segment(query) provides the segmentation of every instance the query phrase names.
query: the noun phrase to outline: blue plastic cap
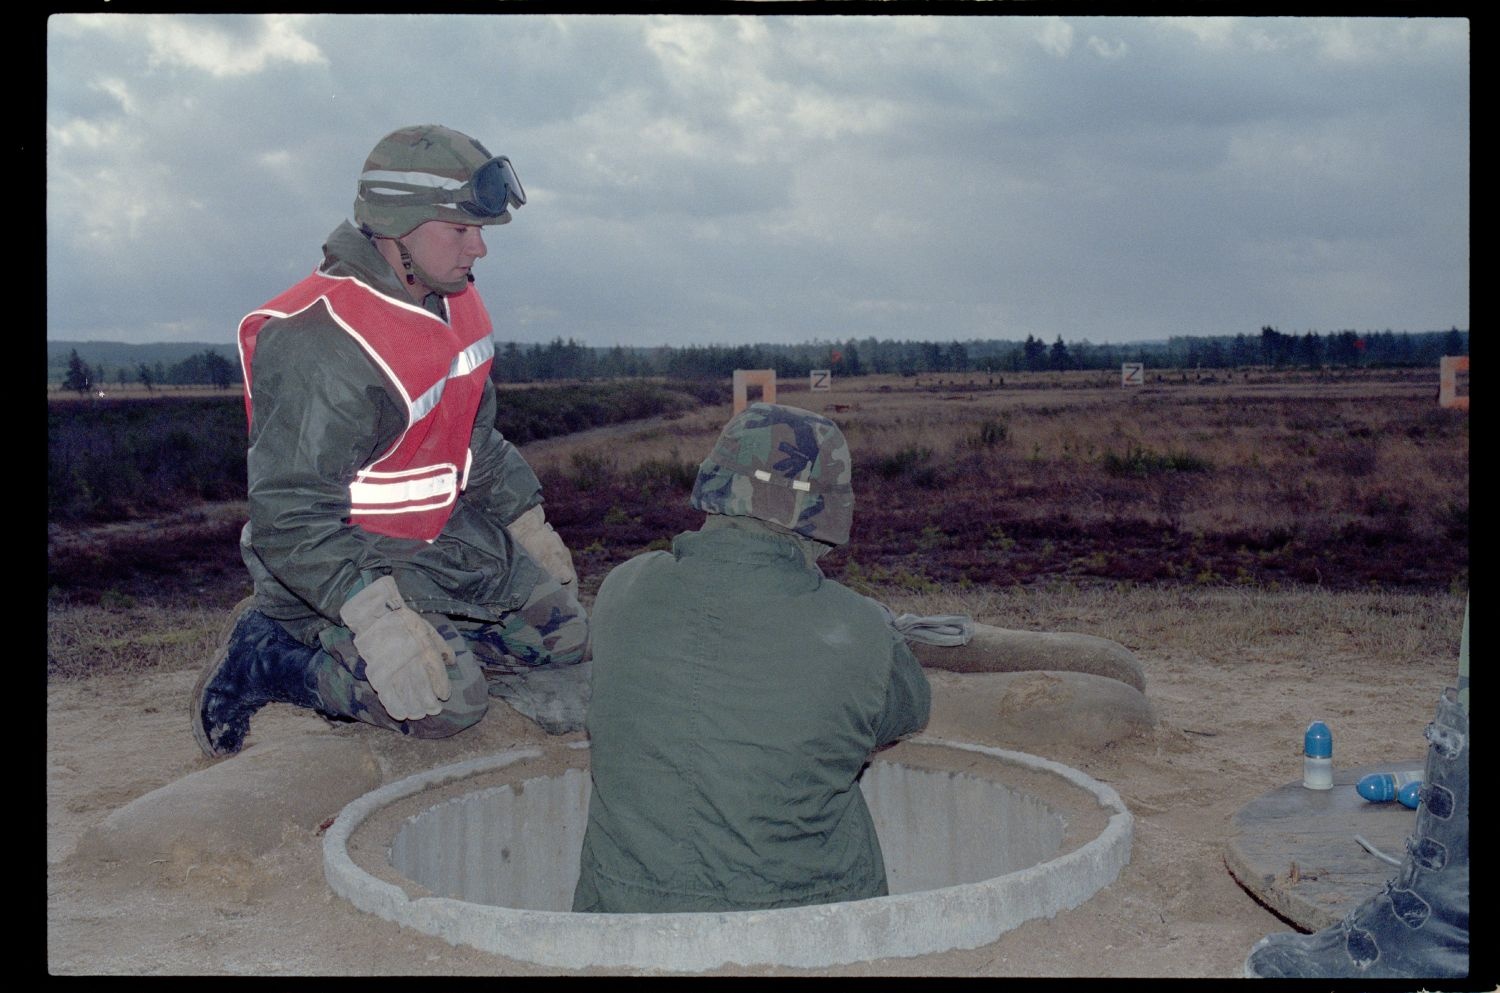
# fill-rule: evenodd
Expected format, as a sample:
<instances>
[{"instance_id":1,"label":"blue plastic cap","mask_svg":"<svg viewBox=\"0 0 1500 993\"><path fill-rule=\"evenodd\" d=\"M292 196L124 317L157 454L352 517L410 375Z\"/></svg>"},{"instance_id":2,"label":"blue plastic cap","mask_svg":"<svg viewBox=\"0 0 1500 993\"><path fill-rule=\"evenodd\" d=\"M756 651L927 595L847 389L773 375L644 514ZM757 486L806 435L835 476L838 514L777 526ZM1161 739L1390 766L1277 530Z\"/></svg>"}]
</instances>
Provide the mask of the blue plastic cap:
<instances>
[{"instance_id":1,"label":"blue plastic cap","mask_svg":"<svg viewBox=\"0 0 1500 993\"><path fill-rule=\"evenodd\" d=\"M1309 757L1322 758L1331 757L1332 749L1331 732L1325 723L1321 721L1314 721L1309 725L1304 738L1304 747L1305 755Z\"/></svg>"}]
</instances>

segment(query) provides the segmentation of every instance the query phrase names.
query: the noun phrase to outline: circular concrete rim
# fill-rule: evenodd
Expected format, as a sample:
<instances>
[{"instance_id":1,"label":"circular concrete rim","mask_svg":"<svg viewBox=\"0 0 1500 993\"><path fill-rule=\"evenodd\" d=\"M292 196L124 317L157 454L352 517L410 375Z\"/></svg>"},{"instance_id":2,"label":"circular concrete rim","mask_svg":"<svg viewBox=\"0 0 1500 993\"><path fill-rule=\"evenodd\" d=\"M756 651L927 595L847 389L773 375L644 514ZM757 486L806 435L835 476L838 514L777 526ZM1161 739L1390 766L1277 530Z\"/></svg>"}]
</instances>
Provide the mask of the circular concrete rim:
<instances>
[{"instance_id":1,"label":"circular concrete rim","mask_svg":"<svg viewBox=\"0 0 1500 993\"><path fill-rule=\"evenodd\" d=\"M388 805L419 792L543 755L539 749L523 748L441 767L390 783L348 804L328 829L323 843L325 875L333 891L360 909L404 927L515 960L568 969L595 967L701 971L727 965L777 965L810 968L979 947L1026 922L1078 906L1115 879L1129 860L1134 819L1115 790L1070 767L1029 754L918 735L908 743L974 752L1064 779L1088 793L1110 813L1105 829L1094 839L1055 859L979 882L857 901L770 910L715 913L597 914L515 909L440 897L411 898L402 888L370 875L353 862L346 849L351 835L364 821ZM568 747L588 748L586 741Z\"/></svg>"}]
</instances>

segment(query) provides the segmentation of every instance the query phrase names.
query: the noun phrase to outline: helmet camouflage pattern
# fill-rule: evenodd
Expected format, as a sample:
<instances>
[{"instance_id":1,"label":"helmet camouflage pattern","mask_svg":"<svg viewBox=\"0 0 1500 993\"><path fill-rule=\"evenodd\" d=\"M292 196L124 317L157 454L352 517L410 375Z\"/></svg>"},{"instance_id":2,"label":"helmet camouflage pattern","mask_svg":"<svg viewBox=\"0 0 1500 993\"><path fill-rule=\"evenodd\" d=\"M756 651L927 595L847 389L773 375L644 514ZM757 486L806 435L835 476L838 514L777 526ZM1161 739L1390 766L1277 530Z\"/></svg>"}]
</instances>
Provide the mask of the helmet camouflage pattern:
<instances>
[{"instance_id":1,"label":"helmet camouflage pattern","mask_svg":"<svg viewBox=\"0 0 1500 993\"><path fill-rule=\"evenodd\" d=\"M690 502L694 508L710 513L749 517L776 524L809 538L838 546L848 542L853 513L852 464L846 441L836 424L827 418L799 408L756 402L734 417L721 432L709 457L701 464Z\"/></svg>"},{"instance_id":2,"label":"helmet camouflage pattern","mask_svg":"<svg viewBox=\"0 0 1500 993\"><path fill-rule=\"evenodd\" d=\"M468 225L503 224L511 221L509 207L523 204L526 197L507 158L493 157L476 139L441 125L419 125L398 129L380 140L366 159L357 187L354 214L356 224L383 237L400 238L427 221L439 220Z\"/></svg>"}]
</instances>

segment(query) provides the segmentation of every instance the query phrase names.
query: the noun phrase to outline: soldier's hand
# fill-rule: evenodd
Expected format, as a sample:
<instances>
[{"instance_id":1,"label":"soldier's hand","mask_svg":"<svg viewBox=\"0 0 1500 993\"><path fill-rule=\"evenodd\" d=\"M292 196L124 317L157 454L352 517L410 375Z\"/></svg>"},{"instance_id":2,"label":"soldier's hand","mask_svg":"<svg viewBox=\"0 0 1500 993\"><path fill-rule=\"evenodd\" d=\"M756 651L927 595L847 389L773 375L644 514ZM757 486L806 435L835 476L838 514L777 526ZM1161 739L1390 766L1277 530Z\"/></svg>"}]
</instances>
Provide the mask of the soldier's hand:
<instances>
[{"instance_id":1,"label":"soldier's hand","mask_svg":"<svg viewBox=\"0 0 1500 993\"><path fill-rule=\"evenodd\" d=\"M453 662L453 652L433 626L405 604L392 577L387 575L350 598L341 609L340 617L353 634L355 646L365 663L365 675L389 715L396 720L418 719L438 714L452 692L446 667Z\"/></svg>"},{"instance_id":2,"label":"soldier's hand","mask_svg":"<svg viewBox=\"0 0 1500 993\"><path fill-rule=\"evenodd\" d=\"M550 523L546 521L542 505L536 505L507 526L513 538L545 570L564 586L577 581L577 575L568 549Z\"/></svg>"}]
</instances>

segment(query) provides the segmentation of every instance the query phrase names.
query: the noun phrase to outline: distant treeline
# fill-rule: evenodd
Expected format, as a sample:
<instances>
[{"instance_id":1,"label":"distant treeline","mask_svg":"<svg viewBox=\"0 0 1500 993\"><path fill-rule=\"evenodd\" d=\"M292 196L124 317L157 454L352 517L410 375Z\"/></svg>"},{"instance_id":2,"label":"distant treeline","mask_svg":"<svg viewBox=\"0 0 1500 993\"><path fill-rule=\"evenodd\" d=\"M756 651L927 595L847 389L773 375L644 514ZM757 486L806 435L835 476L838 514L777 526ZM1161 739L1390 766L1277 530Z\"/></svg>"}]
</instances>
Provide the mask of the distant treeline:
<instances>
[{"instance_id":1,"label":"distant treeline","mask_svg":"<svg viewBox=\"0 0 1500 993\"><path fill-rule=\"evenodd\" d=\"M1050 344L1030 334L1024 341L978 340L942 342L878 340L872 337L791 345L774 344L640 347L630 346L596 347L558 338L547 344L498 343L491 377L503 383L636 378L698 380L730 377L735 369L774 369L780 378L804 377L810 369L828 369L837 376L985 373L1118 369L1122 363L1139 362L1153 369L1286 368L1396 368L1434 366L1442 356L1468 355L1469 331L1375 332L1285 333L1266 325L1259 333L1224 336L1176 336L1163 341L1125 344L1066 343L1060 335ZM124 384L231 386L241 379L236 353L221 346L199 346L200 350L173 361L145 358L132 362L121 349L145 350L169 347L55 342L51 346L73 345L68 354L49 346L49 380L80 392ZM114 359L100 362L90 355L94 346Z\"/></svg>"},{"instance_id":2,"label":"distant treeline","mask_svg":"<svg viewBox=\"0 0 1500 993\"><path fill-rule=\"evenodd\" d=\"M91 381L106 386L116 386L122 383L139 383L139 371L144 364L154 382L166 385L204 385L212 380L180 384L173 382L174 375L203 377L206 354L215 355L228 366L235 381L239 380L239 360L236 345L213 342L157 342L141 344L99 340L49 340L46 344L47 378L49 385L61 384L69 371L75 352L88 371Z\"/></svg>"},{"instance_id":3,"label":"distant treeline","mask_svg":"<svg viewBox=\"0 0 1500 993\"><path fill-rule=\"evenodd\" d=\"M59 381L53 380L49 372L49 382L60 382L61 388L82 394L138 383L149 391L161 386L211 386L224 389L241 382L240 366L218 351L207 349L170 364L162 360L137 362L133 365L110 366L103 362L92 364L77 348L70 350Z\"/></svg>"},{"instance_id":4,"label":"distant treeline","mask_svg":"<svg viewBox=\"0 0 1500 993\"><path fill-rule=\"evenodd\" d=\"M1386 368L1435 366L1442 356L1468 354L1468 332L1382 332L1284 333L1266 325L1258 334L1210 337L1172 337L1165 341L1123 345L1064 342L1060 335L1050 345L1030 334L1023 342L973 340L949 342L880 341L872 338L790 345L774 344L638 348L621 346L599 348L557 339L546 345L509 342L498 347L491 376L498 381L514 383L602 378L667 377L678 379L727 378L737 369L774 369L780 378L801 377L811 369L829 369L834 375L972 373L1117 369L1125 362L1140 362L1154 369L1266 367L1275 368Z\"/></svg>"}]
</instances>

